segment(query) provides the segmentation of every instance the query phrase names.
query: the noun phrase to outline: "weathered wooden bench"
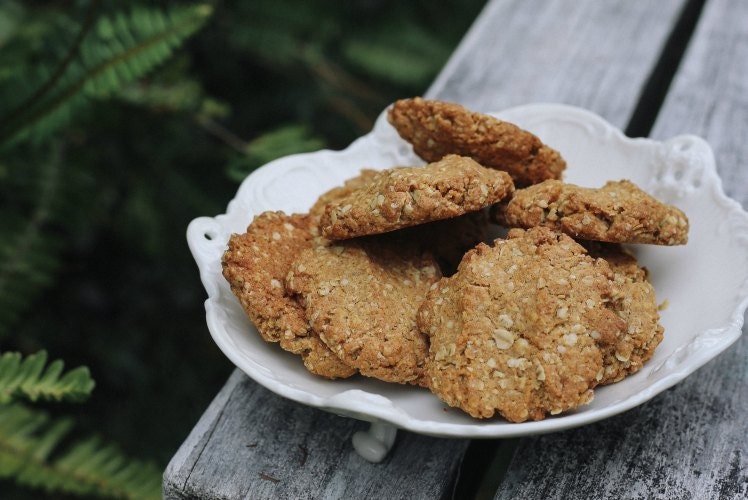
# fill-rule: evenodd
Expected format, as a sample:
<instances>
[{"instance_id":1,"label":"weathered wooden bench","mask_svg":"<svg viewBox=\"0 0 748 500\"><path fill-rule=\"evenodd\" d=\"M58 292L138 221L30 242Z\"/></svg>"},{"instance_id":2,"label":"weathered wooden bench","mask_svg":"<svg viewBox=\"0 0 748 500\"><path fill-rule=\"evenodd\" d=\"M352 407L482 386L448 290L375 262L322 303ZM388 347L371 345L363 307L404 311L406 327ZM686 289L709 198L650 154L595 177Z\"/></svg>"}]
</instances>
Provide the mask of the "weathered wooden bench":
<instances>
[{"instance_id":1,"label":"weathered wooden bench","mask_svg":"<svg viewBox=\"0 0 748 500\"><path fill-rule=\"evenodd\" d=\"M594 499L643 498L748 498L748 335L743 335L737 343L684 381L640 407L598 423L567 431L515 440L474 441L432 438L400 431L394 449L382 464L367 463L350 446L351 435L369 425L306 407L272 394L236 370L206 411L164 472L164 496L169 499L302 498L589 498ZM727 194L748 206L748 2L742 0L576 1L491 0L426 95L463 104L478 110L496 110L531 102L561 102L590 109L633 136L647 135L660 140L682 133L698 134L711 142Z\"/></svg>"}]
</instances>

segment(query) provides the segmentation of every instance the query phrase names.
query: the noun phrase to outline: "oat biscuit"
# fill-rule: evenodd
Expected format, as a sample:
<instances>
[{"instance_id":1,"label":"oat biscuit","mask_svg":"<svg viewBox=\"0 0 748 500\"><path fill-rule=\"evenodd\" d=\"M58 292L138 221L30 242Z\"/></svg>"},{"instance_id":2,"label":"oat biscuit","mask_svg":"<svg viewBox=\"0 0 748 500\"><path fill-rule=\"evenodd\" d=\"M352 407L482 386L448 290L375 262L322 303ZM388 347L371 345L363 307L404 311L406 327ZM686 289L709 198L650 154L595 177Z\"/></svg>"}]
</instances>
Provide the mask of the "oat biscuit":
<instances>
[{"instance_id":1,"label":"oat biscuit","mask_svg":"<svg viewBox=\"0 0 748 500\"><path fill-rule=\"evenodd\" d=\"M549 413L554 415L589 402L593 396L593 389L603 375L603 347L614 342L625 328L625 324L610 307L612 271L604 260L591 258L582 247L567 236L544 228L526 230L511 230L506 240L496 240L493 246L480 244L465 256L454 276L442 279L428 295L418 313L419 328L430 336L430 351L426 369L431 391L449 405L459 407L476 418L490 418L497 412L512 422L543 419Z\"/></svg>"},{"instance_id":2,"label":"oat biscuit","mask_svg":"<svg viewBox=\"0 0 748 500\"><path fill-rule=\"evenodd\" d=\"M298 294L306 309L306 315L314 330L330 349L347 364L359 370L361 374L390 382L421 384L428 347L427 338L416 327L416 312L430 287L440 276L437 264L430 256L421 254L416 246L404 247L400 241L391 242L388 235L319 245L301 252L293 264L286 280L288 289Z\"/></svg>"},{"instance_id":3,"label":"oat biscuit","mask_svg":"<svg viewBox=\"0 0 748 500\"><path fill-rule=\"evenodd\" d=\"M282 212L265 212L255 217L245 234L232 234L222 260L223 274L236 297L264 340L271 342L279 342L283 349L302 356L305 366L310 372L329 378L344 378L354 374L355 370L342 362L311 332L305 317L303 307L285 291L283 282L294 258L302 249L311 247L314 230L307 215L287 215Z\"/></svg>"},{"instance_id":4,"label":"oat biscuit","mask_svg":"<svg viewBox=\"0 0 748 500\"><path fill-rule=\"evenodd\" d=\"M675 207L662 203L640 189L628 180L608 181L602 188L585 188L552 180L516 191L512 199L493 208L496 222L507 226L528 228L541 225L562 231L576 238L617 243L643 243L665 245L686 244L688 235L688 220L684 213Z\"/></svg>"},{"instance_id":5,"label":"oat biscuit","mask_svg":"<svg viewBox=\"0 0 748 500\"><path fill-rule=\"evenodd\" d=\"M402 167L381 171L367 184L332 203L327 204L320 225L323 235L331 239L346 239L354 237L387 232L432 221L455 217L484 208L503 199L514 191L512 182L507 173L483 167L471 159L450 154L437 162L423 167Z\"/></svg>"},{"instance_id":6,"label":"oat biscuit","mask_svg":"<svg viewBox=\"0 0 748 500\"><path fill-rule=\"evenodd\" d=\"M425 100L418 97L396 101L388 112L388 119L402 138L411 143L416 154L425 160L431 162L437 161L447 154L455 154L471 157L482 165L509 172L517 188L541 182L547 179L560 179L566 163L558 152L545 145L534 135L510 123L505 122L488 115L470 111L459 105L435 100Z\"/></svg>"},{"instance_id":7,"label":"oat biscuit","mask_svg":"<svg viewBox=\"0 0 748 500\"><path fill-rule=\"evenodd\" d=\"M471 212L462 216L436 221L407 228L403 230L405 240L414 240L420 242L423 250L432 254L438 260L443 275L450 275L454 273L458 264L466 252L474 247L477 243L489 240L492 230L496 226L491 222L489 212L485 209L475 212ZM310 216L321 216L328 204L336 202L349 195L354 191L366 186L375 178L377 171L369 169L363 169L359 175L346 181L343 186L336 187L323 194L317 201L310 210Z\"/></svg>"},{"instance_id":8,"label":"oat biscuit","mask_svg":"<svg viewBox=\"0 0 748 500\"><path fill-rule=\"evenodd\" d=\"M647 278L647 270L639 266L635 257L618 245L594 242L583 243L592 257L602 258L608 262L614 274L612 303L615 311L628 324L624 334L604 352L604 374L600 384L610 384L621 380L625 377L638 371L653 355L656 348L662 340L664 329L659 323L658 307L654 290Z\"/></svg>"},{"instance_id":9,"label":"oat biscuit","mask_svg":"<svg viewBox=\"0 0 748 500\"><path fill-rule=\"evenodd\" d=\"M309 212L311 216L321 217L324 213L326 205L337 201L349 195L353 192L359 190L370 183L375 177L378 171L370 169L362 169L358 175L345 181L344 185L336 187L321 195L312 207Z\"/></svg>"}]
</instances>

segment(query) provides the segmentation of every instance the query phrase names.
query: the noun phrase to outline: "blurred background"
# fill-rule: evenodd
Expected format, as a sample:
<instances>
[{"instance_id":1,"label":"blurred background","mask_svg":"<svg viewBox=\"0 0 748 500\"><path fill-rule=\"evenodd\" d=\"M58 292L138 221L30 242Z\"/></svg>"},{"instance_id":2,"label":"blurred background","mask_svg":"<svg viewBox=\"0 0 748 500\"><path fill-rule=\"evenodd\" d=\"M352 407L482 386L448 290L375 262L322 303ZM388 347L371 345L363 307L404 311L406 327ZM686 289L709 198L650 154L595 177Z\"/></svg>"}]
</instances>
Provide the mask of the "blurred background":
<instances>
[{"instance_id":1,"label":"blurred background","mask_svg":"<svg viewBox=\"0 0 748 500\"><path fill-rule=\"evenodd\" d=\"M207 2L20 1L0 1L0 354L0 488L3 498L36 498L43 494L133 498L158 497L160 473L233 368L214 345L205 326L203 302L205 294L185 241L186 226L193 217L222 213L246 174L278 156L324 148L341 149L370 129L377 115L394 99L423 94L480 10L485 1L303 0L268 0Z\"/></svg>"}]
</instances>

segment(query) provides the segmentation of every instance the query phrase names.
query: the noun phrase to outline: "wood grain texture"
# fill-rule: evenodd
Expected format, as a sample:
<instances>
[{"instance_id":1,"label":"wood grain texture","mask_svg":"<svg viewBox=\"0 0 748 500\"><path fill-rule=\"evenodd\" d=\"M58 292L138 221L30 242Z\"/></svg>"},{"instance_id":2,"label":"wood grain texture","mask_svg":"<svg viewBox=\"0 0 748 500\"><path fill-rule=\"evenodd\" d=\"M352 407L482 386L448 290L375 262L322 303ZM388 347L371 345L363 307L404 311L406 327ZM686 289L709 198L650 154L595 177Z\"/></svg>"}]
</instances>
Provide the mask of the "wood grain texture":
<instances>
[{"instance_id":1,"label":"wood grain texture","mask_svg":"<svg viewBox=\"0 0 748 500\"><path fill-rule=\"evenodd\" d=\"M571 431L522 440L496 499L544 498L607 499L748 499L748 329L744 327L742 337L725 352L678 385L640 407L603 422ZM665 139L681 133L693 133L706 138L714 148L718 168L728 194L748 207L748 29L748 4L740 0L710 0L707 4L651 134L656 138Z\"/></svg>"},{"instance_id":2,"label":"wood grain texture","mask_svg":"<svg viewBox=\"0 0 748 500\"><path fill-rule=\"evenodd\" d=\"M378 465L366 462L352 448L350 440L354 432L367 429L369 424L306 407L275 395L259 386L237 369L200 420L195 428L168 466L164 476L164 497L168 499L240 499L285 498L301 499L342 498L438 499L451 494L455 476L468 443L464 440L437 439L400 431L395 446L386 460Z\"/></svg>"},{"instance_id":3,"label":"wood grain texture","mask_svg":"<svg viewBox=\"0 0 748 500\"><path fill-rule=\"evenodd\" d=\"M650 136L659 139L665 139L678 134L692 133L706 138L714 150L718 170L723 181L723 186L727 194L742 203L744 208L748 206L748 3L740 0L709 0L706 4L695 33Z\"/></svg>"},{"instance_id":4,"label":"wood grain texture","mask_svg":"<svg viewBox=\"0 0 748 500\"><path fill-rule=\"evenodd\" d=\"M517 105L535 102L556 102L580 106L592 110L620 128L625 127L636 105L641 89L659 58L662 47L685 2L681 0L667 0L654 2L619 0L611 1L583 0L571 2L549 0L542 2L494 1L489 3L426 95L460 103L477 110L496 111Z\"/></svg>"}]
</instances>

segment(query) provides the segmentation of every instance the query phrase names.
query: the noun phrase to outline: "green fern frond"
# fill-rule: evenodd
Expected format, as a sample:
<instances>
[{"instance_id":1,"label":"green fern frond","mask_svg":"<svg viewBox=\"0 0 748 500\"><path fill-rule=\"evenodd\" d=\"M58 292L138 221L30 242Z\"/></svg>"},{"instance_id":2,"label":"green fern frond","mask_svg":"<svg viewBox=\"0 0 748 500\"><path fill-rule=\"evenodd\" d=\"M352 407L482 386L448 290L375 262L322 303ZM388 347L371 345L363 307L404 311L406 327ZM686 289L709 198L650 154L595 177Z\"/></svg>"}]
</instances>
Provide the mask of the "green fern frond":
<instances>
[{"instance_id":1,"label":"green fern frond","mask_svg":"<svg viewBox=\"0 0 748 500\"><path fill-rule=\"evenodd\" d=\"M18 317L25 312L41 290L50 284L52 277L59 266L58 256L59 244L54 238L42 236L40 219L36 217L26 219L8 214L8 219L3 222L0 235L8 238L0 242L0 337L5 336Z\"/></svg>"},{"instance_id":2,"label":"green fern frond","mask_svg":"<svg viewBox=\"0 0 748 500\"><path fill-rule=\"evenodd\" d=\"M0 404L7 403L17 399L67 401L82 401L89 396L95 385L87 367L78 367L63 374L64 363L60 359L47 364L47 354L44 350L24 358L19 353L13 352L4 353L0 358Z\"/></svg>"},{"instance_id":3,"label":"green fern frond","mask_svg":"<svg viewBox=\"0 0 748 500\"><path fill-rule=\"evenodd\" d=\"M58 266L58 252L61 245L56 237L45 234L44 230L58 205L63 188L59 151L55 148L48 159L28 168L25 176L18 176L9 171L0 191L4 202L11 204L0 212L0 338L6 335L13 323L23 314L38 295L49 283ZM18 214L14 209L12 198L20 198L15 202L32 205L27 216Z\"/></svg>"},{"instance_id":4,"label":"green fern frond","mask_svg":"<svg viewBox=\"0 0 748 500\"><path fill-rule=\"evenodd\" d=\"M129 14L117 13L99 18L92 33L81 42L78 56L67 68L48 94L9 121L1 122L0 141L17 140L31 136L37 141L47 136L71 120L72 116L92 98L106 98L116 93L126 85L139 79L170 57L174 49L178 48L186 39L202 27L212 12L211 5L204 4L189 6L175 6L166 11L150 8L134 8Z\"/></svg>"},{"instance_id":5,"label":"green fern frond","mask_svg":"<svg viewBox=\"0 0 748 500\"><path fill-rule=\"evenodd\" d=\"M152 464L129 459L115 445L103 443L98 437L88 438L74 443L62 451L58 450L61 441L67 437L72 427L71 419L52 419L47 413L18 404L0 405L0 478L13 478L20 485L53 493L63 493L125 499L160 499L161 475L159 469Z\"/></svg>"},{"instance_id":6,"label":"green fern frond","mask_svg":"<svg viewBox=\"0 0 748 500\"><path fill-rule=\"evenodd\" d=\"M194 112L198 110L203 98L202 88L197 81L189 79L167 84L159 83L140 83L123 88L118 94L118 99L131 104L146 107L152 110L170 112Z\"/></svg>"},{"instance_id":7,"label":"green fern frond","mask_svg":"<svg viewBox=\"0 0 748 500\"><path fill-rule=\"evenodd\" d=\"M121 13L102 18L97 25L98 43L91 43L96 39L91 39L81 47L82 63L88 70L78 82L88 95L101 97L111 95L125 84L136 80L167 59L177 47L181 46L184 40L201 28L212 12L211 5L204 4L190 7L175 7L166 13L154 9L136 8L128 15Z\"/></svg>"}]
</instances>

